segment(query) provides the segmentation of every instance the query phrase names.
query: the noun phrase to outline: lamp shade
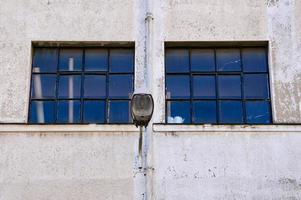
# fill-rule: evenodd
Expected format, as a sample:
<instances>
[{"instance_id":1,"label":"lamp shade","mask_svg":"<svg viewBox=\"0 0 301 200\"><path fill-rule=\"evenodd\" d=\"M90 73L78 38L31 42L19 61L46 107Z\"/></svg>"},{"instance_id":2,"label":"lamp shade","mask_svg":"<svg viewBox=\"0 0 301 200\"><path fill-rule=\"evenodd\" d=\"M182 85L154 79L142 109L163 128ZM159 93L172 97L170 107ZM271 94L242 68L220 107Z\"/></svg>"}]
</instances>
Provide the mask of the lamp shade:
<instances>
[{"instance_id":1,"label":"lamp shade","mask_svg":"<svg viewBox=\"0 0 301 200\"><path fill-rule=\"evenodd\" d=\"M131 100L131 114L135 125L138 126L147 126L152 117L153 112L154 108L154 102L151 94L146 94L142 93L140 94L134 94Z\"/></svg>"}]
</instances>

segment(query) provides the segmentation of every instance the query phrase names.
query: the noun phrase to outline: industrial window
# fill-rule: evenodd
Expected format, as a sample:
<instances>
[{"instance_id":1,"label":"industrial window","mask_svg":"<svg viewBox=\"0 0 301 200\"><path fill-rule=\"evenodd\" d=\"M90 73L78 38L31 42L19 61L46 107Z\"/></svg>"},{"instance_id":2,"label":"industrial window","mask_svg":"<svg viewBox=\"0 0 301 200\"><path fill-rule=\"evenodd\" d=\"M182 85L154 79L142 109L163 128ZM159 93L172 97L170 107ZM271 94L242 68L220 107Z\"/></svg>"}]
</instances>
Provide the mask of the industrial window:
<instances>
[{"instance_id":1,"label":"industrial window","mask_svg":"<svg viewBox=\"0 0 301 200\"><path fill-rule=\"evenodd\" d=\"M129 109L129 104L134 86L134 50L131 48L35 48L33 58L29 115L29 123L101 123L131 123L131 119Z\"/></svg>"},{"instance_id":2,"label":"industrial window","mask_svg":"<svg viewBox=\"0 0 301 200\"><path fill-rule=\"evenodd\" d=\"M165 53L166 89L166 119L168 123L219 124L268 124L272 123L270 94L269 89L269 80L267 56L267 51L265 47L235 48L230 48L167 48Z\"/></svg>"}]
</instances>

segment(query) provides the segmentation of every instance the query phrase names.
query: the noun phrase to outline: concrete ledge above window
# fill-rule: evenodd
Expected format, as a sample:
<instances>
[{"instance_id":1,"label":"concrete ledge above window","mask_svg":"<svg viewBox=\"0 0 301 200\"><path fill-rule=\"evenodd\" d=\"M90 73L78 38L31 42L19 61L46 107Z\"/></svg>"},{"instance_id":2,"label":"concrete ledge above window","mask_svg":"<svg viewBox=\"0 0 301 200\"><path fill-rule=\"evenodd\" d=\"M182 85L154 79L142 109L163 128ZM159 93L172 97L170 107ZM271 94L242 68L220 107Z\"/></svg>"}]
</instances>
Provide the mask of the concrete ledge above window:
<instances>
[{"instance_id":1,"label":"concrete ledge above window","mask_svg":"<svg viewBox=\"0 0 301 200\"><path fill-rule=\"evenodd\" d=\"M153 131L156 132L243 132L296 132L301 132L301 126L300 124L296 125L212 125L208 124L200 125L182 125L172 124L174 125L166 124L154 124L153 127Z\"/></svg>"},{"instance_id":2,"label":"concrete ledge above window","mask_svg":"<svg viewBox=\"0 0 301 200\"><path fill-rule=\"evenodd\" d=\"M83 132L114 132L118 133L123 132L139 132L139 129L137 128L133 125L99 125L95 124L81 125L37 125L15 124L1 124L0 127L0 133L13 132L40 132L38 133L45 132L60 132L74 134L72 133L77 134Z\"/></svg>"}]
</instances>

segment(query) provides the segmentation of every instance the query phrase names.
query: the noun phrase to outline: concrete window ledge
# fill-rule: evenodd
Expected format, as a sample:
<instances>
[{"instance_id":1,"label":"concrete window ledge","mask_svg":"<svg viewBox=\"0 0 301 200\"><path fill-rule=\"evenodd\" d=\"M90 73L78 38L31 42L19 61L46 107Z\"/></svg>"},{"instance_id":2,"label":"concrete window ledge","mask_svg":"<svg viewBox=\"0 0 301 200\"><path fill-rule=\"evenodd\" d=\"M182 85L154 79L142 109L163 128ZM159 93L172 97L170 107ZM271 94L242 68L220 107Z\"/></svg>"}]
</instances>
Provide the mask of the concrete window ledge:
<instances>
[{"instance_id":1,"label":"concrete window ledge","mask_svg":"<svg viewBox=\"0 0 301 200\"><path fill-rule=\"evenodd\" d=\"M293 124L289 125L212 125L208 124L202 125L197 125L169 124L154 124L153 127L153 131L156 132L300 132L301 134L301 126L300 124L296 125Z\"/></svg>"},{"instance_id":2,"label":"concrete window ledge","mask_svg":"<svg viewBox=\"0 0 301 200\"><path fill-rule=\"evenodd\" d=\"M112 124L107 124L101 125L97 124L79 125L37 125L17 124L0 124L0 133L9 132L62 132L74 133L87 132L139 132L139 129L137 128L133 125L129 124L118 125Z\"/></svg>"}]
</instances>

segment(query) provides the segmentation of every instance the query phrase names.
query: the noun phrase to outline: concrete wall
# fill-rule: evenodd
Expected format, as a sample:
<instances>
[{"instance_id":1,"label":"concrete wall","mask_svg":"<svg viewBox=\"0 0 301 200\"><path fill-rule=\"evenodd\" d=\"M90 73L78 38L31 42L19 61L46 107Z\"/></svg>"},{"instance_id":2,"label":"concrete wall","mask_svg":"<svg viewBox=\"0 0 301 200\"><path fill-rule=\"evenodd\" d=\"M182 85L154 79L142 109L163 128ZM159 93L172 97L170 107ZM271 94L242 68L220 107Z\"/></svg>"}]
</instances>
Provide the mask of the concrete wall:
<instances>
[{"instance_id":1,"label":"concrete wall","mask_svg":"<svg viewBox=\"0 0 301 200\"><path fill-rule=\"evenodd\" d=\"M148 196L152 199L180 199L301 199L301 151L300 147L301 129L299 125L281 126L185 126L153 125L152 123L165 123L164 43L172 41L190 42L227 41L231 42L242 41L267 41L269 45L269 62L274 123L301 123L301 2L297 0L152 0L145 1L131 0L9 0L0 0L0 123L27 123L30 80L32 41L63 42L135 42L135 87L139 88L147 82L155 101L155 110L152 122L147 130L149 151ZM85 126L56 126L0 125L0 200L31 199L142 199L141 190L144 184L139 175L139 162L137 149L138 133L132 125L124 126L95 125ZM149 29L145 27L145 14L148 9L153 15ZM145 51L148 46L150 68L146 68ZM150 29L148 43L145 40L146 30Z\"/></svg>"},{"instance_id":2,"label":"concrete wall","mask_svg":"<svg viewBox=\"0 0 301 200\"><path fill-rule=\"evenodd\" d=\"M90 126L76 127L68 126L64 128L58 128L54 126L43 127L39 126L30 127L18 125L12 125L8 126L1 126L0 137L0 200L64 200L68 199L73 200L83 200L134 199L135 192L134 176L137 150L138 148L137 132L135 127L122 126L110 127L110 130L104 127Z\"/></svg>"},{"instance_id":3,"label":"concrete wall","mask_svg":"<svg viewBox=\"0 0 301 200\"><path fill-rule=\"evenodd\" d=\"M177 199L181 200L218 199L252 199L261 200L274 199L281 200L296 199L301 199L301 148L300 144L301 136L300 132L296 127L292 128L288 127L246 127L242 128L237 126L229 127L210 127L198 126L194 127L180 126L181 127L155 125L153 153L153 166L155 169L153 173L154 199L163 200L172 200Z\"/></svg>"},{"instance_id":4,"label":"concrete wall","mask_svg":"<svg viewBox=\"0 0 301 200\"><path fill-rule=\"evenodd\" d=\"M6 1L2 0L0 11L0 63L1 69L0 74L2 78L0 88L1 95L0 100L0 122L27 122L29 89L30 85L31 47L31 41L80 41L84 42L93 41L97 42L110 41L134 41L136 48L136 82L135 86L140 87L145 80L149 79L156 104L154 122L164 122L164 78L164 41L269 41L269 52L271 83L271 91L274 123L301 123L301 105L300 77L301 69L301 38L300 34L301 16L301 5L299 1L293 0L276 1L272 0L265 1L259 0L220 0L216 1L194 0L158 0L140 1L136 0L90 1L77 0L73 1L49 0L31 0L27 1L17 0ZM147 9L153 13L151 42L152 46L152 69L147 72L145 68L145 25L144 20Z\"/></svg>"}]
</instances>

